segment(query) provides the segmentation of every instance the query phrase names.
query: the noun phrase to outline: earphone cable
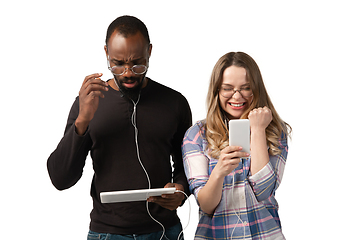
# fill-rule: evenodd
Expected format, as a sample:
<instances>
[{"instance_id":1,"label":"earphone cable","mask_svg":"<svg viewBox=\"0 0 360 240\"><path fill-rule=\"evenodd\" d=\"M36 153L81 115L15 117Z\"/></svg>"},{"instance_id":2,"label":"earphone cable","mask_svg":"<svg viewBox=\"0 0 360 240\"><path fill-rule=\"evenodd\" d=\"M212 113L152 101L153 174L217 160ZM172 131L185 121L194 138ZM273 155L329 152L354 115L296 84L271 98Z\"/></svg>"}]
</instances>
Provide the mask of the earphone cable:
<instances>
[{"instance_id":1,"label":"earphone cable","mask_svg":"<svg viewBox=\"0 0 360 240\"><path fill-rule=\"evenodd\" d=\"M136 102L135 102L131 99L130 99L134 105L134 108L133 113L131 117L131 121L133 126L135 130L135 140L137 156L139 162L147 178L148 184L148 189L151 189L151 182L148 174L141 160L139 151L138 136L138 130L136 124L136 108L138 103L140 99L140 93ZM163 232L160 238L160 240L164 237L165 233L165 227L159 221L154 218L150 212L149 207L149 203L150 202L146 201L146 207L148 214L152 220L159 224L162 228Z\"/></svg>"}]
</instances>

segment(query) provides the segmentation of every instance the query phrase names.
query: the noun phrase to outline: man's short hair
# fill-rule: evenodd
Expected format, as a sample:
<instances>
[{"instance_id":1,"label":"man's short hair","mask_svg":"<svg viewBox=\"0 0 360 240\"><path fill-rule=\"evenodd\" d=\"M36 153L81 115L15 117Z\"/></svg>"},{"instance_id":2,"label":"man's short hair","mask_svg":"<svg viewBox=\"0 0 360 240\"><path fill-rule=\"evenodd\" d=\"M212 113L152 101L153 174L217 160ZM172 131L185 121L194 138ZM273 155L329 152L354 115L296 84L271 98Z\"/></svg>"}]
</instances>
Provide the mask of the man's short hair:
<instances>
[{"instance_id":1,"label":"man's short hair","mask_svg":"<svg viewBox=\"0 0 360 240\"><path fill-rule=\"evenodd\" d=\"M135 35L139 31L143 36L147 43L150 45L150 40L147 28L145 24L142 21L135 17L126 15L117 18L110 24L107 30L106 41L106 46L112 34L116 31L122 35L126 38L129 36Z\"/></svg>"}]
</instances>

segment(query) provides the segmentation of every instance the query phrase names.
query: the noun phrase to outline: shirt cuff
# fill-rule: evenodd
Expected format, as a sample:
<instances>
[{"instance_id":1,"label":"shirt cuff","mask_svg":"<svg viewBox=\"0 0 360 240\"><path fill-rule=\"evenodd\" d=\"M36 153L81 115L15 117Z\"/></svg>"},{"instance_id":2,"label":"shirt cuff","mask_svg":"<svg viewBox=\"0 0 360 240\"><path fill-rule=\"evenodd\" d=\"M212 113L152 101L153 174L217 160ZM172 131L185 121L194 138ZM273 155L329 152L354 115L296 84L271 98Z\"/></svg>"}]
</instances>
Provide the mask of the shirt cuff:
<instances>
[{"instance_id":1,"label":"shirt cuff","mask_svg":"<svg viewBox=\"0 0 360 240\"><path fill-rule=\"evenodd\" d=\"M76 134L74 135L81 138L87 135L88 133L89 125L86 129L86 130L83 135L80 135L77 133L75 124L74 122L72 126L70 126L74 129L70 131L72 131Z\"/></svg>"},{"instance_id":2,"label":"shirt cuff","mask_svg":"<svg viewBox=\"0 0 360 240\"><path fill-rule=\"evenodd\" d=\"M270 179L274 177L275 175L274 171L269 161L262 169L253 175L249 176L248 181L249 179L249 182L253 188L256 193L256 190L263 187L260 187L270 181Z\"/></svg>"}]
</instances>

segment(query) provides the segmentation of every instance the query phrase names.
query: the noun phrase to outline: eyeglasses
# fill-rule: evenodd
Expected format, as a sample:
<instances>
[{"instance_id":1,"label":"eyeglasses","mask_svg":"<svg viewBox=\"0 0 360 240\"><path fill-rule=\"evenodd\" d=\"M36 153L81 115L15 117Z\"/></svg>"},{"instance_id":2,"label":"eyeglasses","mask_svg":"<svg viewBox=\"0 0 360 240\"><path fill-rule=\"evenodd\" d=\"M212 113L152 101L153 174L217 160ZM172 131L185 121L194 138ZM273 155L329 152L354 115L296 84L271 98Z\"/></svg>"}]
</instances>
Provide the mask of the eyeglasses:
<instances>
[{"instance_id":1,"label":"eyeglasses","mask_svg":"<svg viewBox=\"0 0 360 240\"><path fill-rule=\"evenodd\" d=\"M232 87L222 87L219 89L219 93L225 98L230 98L236 93L234 92L238 92L242 95L241 96L245 98L250 97L254 94L253 93L250 87L239 88L241 89L239 90L237 90Z\"/></svg>"},{"instance_id":2,"label":"eyeglasses","mask_svg":"<svg viewBox=\"0 0 360 240\"><path fill-rule=\"evenodd\" d=\"M143 74L147 71L147 66L143 65L134 65L133 67L127 68L123 66L114 66L112 67L108 66L108 69L115 75L123 75L126 71L127 70L131 70L133 73L138 75Z\"/></svg>"}]
</instances>

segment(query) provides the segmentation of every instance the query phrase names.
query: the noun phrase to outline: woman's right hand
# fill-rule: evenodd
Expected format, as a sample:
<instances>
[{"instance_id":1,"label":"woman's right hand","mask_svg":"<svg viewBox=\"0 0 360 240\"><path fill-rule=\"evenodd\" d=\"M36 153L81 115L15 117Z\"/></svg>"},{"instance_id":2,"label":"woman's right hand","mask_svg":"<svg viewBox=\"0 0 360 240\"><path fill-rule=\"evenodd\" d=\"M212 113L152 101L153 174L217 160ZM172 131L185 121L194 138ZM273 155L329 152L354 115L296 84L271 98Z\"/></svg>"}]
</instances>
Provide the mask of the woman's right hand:
<instances>
[{"instance_id":1,"label":"woman's right hand","mask_svg":"<svg viewBox=\"0 0 360 240\"><path fill-rule=\"evenodd\" d=\"M221 151L219 159L210 176L209 179L203 188L199 190L198 197L198 201L201 209L205 212L209 214L213 214L216 208L220 202L222 197L222 193L224 177L231 173L240 163L240 158L247 157L249 156L249 154L241 151L243 147L235 146L228 146Z\"/></svg>"},{"instance_id":2,"label":"woman's right hand","mask_svg":"<svg viewBox=\"0 0 360 240\"><path fill-rule=\"evenodd\" d=\"M231 173L239 164L240 163L240 159L243 158L249 157L249 154L245 152L241 152L242 148L243 147L235 146L228 146L221 151L220 156L218 162L213 171L214 174L214 172L219 175L219 176L224 177Z\"/></svg>"}]
</instances>

